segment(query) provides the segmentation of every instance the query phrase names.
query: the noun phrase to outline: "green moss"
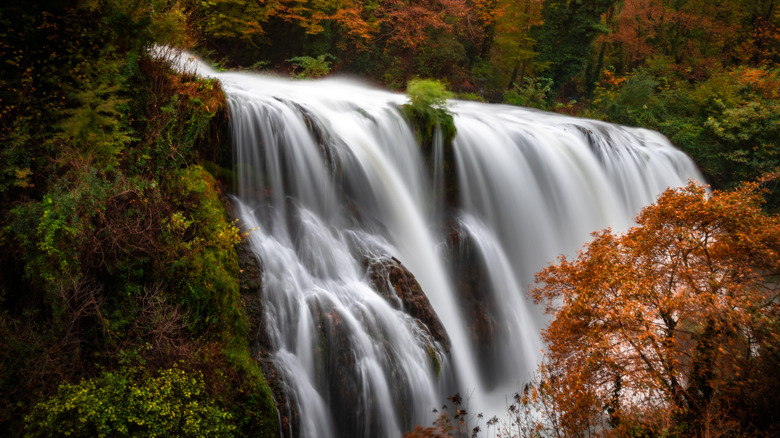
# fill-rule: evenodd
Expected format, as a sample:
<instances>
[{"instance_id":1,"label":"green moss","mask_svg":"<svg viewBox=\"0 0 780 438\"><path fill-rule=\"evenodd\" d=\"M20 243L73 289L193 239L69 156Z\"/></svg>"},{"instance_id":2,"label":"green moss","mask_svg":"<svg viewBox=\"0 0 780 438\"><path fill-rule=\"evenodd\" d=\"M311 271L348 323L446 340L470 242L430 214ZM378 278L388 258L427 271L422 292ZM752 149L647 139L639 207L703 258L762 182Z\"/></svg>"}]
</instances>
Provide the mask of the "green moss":
<instances>
[{"instance_id":1,"label":"green moss","mask_svg":"<svg viewBox=\"0 0 780 438\"><path fill-rule=\"evenodd\" d=\"M427 345L427 350L429 358L433 366L437 377L441 376L441 363L435 347L431 344Z\"/></svg>"},{"instance_id":2,"label":"green moss","mask_svg":"<svg viewBox=\"0 0 780 438\"><path fill-rule=\"evenodd\" d=\"M232 409L241 435L268 438L277 437L279 429L277 411L271 391L266 382L258 362L250 356L248 348L235 347L227 352L229 365L238 372L242 385L234 391Z\"/></svg>"}]
</instances>

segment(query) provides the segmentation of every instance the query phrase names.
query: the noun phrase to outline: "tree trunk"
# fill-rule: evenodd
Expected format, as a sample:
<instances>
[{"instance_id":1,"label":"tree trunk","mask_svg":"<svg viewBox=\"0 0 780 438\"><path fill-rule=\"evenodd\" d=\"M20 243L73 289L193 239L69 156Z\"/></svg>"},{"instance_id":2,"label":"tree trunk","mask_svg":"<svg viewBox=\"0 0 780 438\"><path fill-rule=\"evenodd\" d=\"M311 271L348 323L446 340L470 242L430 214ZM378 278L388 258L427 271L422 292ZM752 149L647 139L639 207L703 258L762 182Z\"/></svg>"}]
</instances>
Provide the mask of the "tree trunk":
<instances>
[{"instance_id":1,"label":"tree trunk","mask_svg":"<svg viewBox=\"0 0 780 438\"><path fill-rule=\"evenodd\" d=\"M518 74L518 68L520 68L516 65L513 70L507 87L507 91L511 90L515 84Z\"/></svg>"}]
</instances>

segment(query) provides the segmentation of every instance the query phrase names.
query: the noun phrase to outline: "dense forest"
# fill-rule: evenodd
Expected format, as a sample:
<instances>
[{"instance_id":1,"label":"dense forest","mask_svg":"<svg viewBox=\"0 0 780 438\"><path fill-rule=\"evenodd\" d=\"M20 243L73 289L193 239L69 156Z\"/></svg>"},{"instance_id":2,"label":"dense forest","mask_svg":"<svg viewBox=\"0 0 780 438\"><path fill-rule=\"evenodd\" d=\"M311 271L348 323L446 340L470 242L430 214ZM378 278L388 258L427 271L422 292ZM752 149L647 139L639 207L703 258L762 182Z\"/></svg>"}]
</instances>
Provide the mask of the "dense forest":
<instances>
[{"instance_id":1,"label":"dense forest","mask_svg":"<svg viewBox=\"0 0 780 438\"><path fill-rule=\"evenodd\" d=\"M231 185L231 155L226 102L218 81L172 70L158 47L190 49L216 67L308 78L337 74L353 75L390 89L412 88L408 117L447 118L443 96L530 107L657 130L692 157L716 192L712 197L697 186L667 193L638 217L639 226L622 236L603 231L576 259L564 260L540 273L533 297L557 317L544 336L551 348L538 379L511 406L519 435L715 436L715 429L732 436L777 434L780 374L778 281L780 252L780 150L780 7L775 0L247 0L70 0L7 3L0 7L0 429L14 436L277 436L280 429L272 395L273 368L257 358L264 341L255 331L263 315L255 292L260 276L226 197ZM411 432L420 436L447 436L464 421L457 416ZM598 307L601 297L613 294L620 309ZM549 414L541 424L529 416L531 408ZM632 388L636 397L619 399L621 388Z\"/></svg>"}]
</instances>

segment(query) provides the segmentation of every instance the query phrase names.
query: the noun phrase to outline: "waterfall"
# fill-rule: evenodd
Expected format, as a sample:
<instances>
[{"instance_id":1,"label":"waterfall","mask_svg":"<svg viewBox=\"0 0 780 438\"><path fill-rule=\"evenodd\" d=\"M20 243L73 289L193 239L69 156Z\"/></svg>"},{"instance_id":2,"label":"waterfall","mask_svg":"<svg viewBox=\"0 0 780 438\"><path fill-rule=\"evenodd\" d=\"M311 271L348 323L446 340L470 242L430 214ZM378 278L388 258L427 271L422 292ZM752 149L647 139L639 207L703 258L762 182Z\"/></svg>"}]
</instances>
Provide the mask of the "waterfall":
<instances>
[{"instance_id":1,"label":"waterfall","mask_svg":"<svg viewBox=\"0 0 780 438\"><path fill-rule=\"evenodd\" d=\"M533 372L544 348L539 335L547 319L524 295L535 273L561 254L571 254L589 239L589 232L609 226L621 231L631 225L632 217L667 187L685 185L689 178L702 179L692 161L658 133L509 106L453 101L451 105L458 133L452 146L436 144L430 157L424 157L411 128L397 109L407 98L344 79L298 81L241 73L217 73L200 66L200 73L218 78L227 94L232 127L238 211L263 270L262 289L266 326L273 361L283 377L286 400L280 408L289 419L284 433L310 437L397 437L417 424L430 425L447 396L460 391L472 412L501 413L506 401ZM457 186L458 201L448 206L441 189L444 179ZM447 179L444 162L449 155L457 179Z\"/></svg>"}]
</instances>

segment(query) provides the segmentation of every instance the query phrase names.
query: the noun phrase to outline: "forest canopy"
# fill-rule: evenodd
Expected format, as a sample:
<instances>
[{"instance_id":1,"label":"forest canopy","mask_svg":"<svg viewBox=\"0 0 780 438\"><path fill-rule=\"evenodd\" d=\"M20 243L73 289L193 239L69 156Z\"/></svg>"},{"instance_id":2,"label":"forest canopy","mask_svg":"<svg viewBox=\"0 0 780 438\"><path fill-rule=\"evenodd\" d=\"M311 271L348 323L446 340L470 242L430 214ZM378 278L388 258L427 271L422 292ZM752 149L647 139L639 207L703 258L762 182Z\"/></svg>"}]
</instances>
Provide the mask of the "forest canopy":
<instances>
[{"instance_id":1,"label":"forest canopy","mask_svg":"<svg viewBox=\"0 0 780 438\"><path fill-rule=\"evenodd\" d=\"M257 2L222 0L195 4L185 9L197 49L222 67L294 71L294 59L328 57L328 69L334 73L357 74L393 88L401 88L412 78L440 79L461 98L529 106L659 130L694 159L714 188L726 188L778 169L777 139L780 135L780 111L777 91L780 87L780 13L776 0L730 0L714 3L708 0L609 0L587 1L559 0L430 0L414 2L400 0L307 2L288 0ZM780 197L776 182L767 208L778 209Z\"/></svg>"}]
</instances>

